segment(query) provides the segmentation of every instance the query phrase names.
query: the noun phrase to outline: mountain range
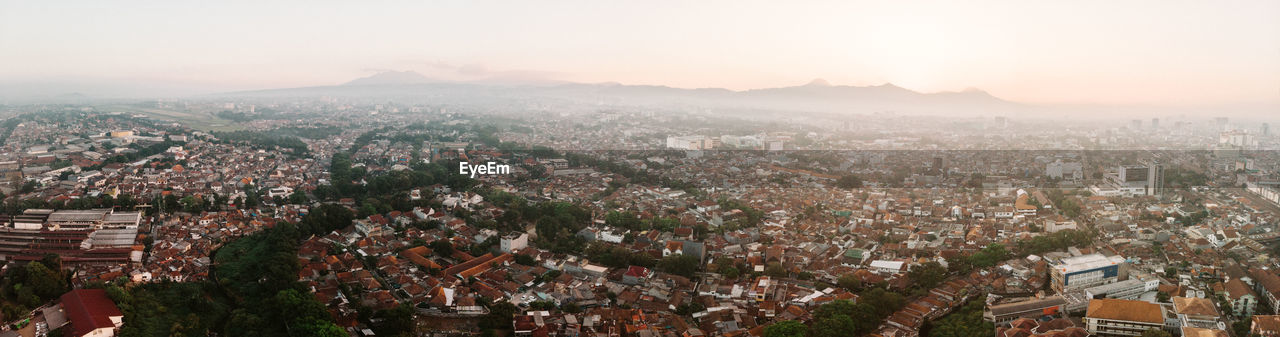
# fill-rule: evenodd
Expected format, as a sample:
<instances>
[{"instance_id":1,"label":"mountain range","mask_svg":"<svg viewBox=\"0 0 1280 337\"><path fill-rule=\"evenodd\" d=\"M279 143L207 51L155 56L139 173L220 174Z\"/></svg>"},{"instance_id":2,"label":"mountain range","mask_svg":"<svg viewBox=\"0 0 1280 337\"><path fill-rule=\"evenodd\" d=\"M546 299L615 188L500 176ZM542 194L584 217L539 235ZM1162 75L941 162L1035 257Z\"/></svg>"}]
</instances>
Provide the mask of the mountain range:
<instances>
[{"instance_id":1,"label":"mountain range","mask_svg":"<svg viewBox=\"0 0 1280 337\"><path fill-rule=\"evenodd\" d=\"M722 88L689 89L649 85L626 85L615 83L568 83L560 82L508 83L500 81L448 81L433 79L412 71L388 71L357 79L339 85L232 92L213 95L231 97L300 97L319 96L361 98L423 99L439 103L470 103L487 100L493 102L507 100L513 102L543 99L582 104L610 104L657 107L694 107L710 109L737 109L847 113L895 112L919 114L992 114L1009 113L1025 108L1023 104L1005 101L980 90L969 90L958 92L921 93L890 84L871 86L832 85L825 80L817 79L805 85L736 91Z\"/></svg>"}]
</instances>

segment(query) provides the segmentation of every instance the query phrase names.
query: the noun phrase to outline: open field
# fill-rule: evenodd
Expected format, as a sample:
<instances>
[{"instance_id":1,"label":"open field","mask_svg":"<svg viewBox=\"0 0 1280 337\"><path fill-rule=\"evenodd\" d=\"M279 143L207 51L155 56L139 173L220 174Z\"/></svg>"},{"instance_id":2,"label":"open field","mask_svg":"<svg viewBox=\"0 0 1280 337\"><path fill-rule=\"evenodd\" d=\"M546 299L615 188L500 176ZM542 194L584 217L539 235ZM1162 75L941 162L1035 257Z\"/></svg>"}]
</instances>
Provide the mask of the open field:
<instances>
[{"instance_id":1,"label":"open field","mask_svg":"<svg viewBox=\"0 0 1280 337\"><path fill-rule=\"evenodd\" d=\"M103 106L101 110L112 112L141 113L157 120L177 122L199 130L210 131L231 131L240 130L244 128L231 121L219 118L207 113L180 111L170 109L150 107L139 105L132 105L123 104L119 105Z\"/></svg>"}]
</instances>

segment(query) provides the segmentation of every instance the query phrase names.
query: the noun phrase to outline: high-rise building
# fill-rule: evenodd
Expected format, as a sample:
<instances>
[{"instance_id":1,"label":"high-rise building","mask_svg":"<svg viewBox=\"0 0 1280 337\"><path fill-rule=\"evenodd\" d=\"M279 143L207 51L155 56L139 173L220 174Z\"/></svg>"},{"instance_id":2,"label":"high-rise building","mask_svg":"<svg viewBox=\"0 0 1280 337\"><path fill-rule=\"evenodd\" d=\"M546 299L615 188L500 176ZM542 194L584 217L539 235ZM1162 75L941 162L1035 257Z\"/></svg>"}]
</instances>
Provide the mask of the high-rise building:
<instances>
[{"instance_id":1,"label":"high-rise building","mask_svg":"<svg viewBox=\"0 0 1280 337\"><path fill-rule=\"evenodd\" d=\"M1148 171L1147 176L1146 195L1153 196L1159 196L1163 193L1164 183L1164 166L1158 162L1153 161L1147 164Z\"/></svg>"},{"instance_id":2,"label":"high-rise building","mask_svg":"<svg viewBox=\"0 0 1280 337\"><path fill-rule=\"evenodd\" d=\"M1138 165L1130 165L1126 166L1122 166L1118 169L1119 181L1124 183L1141 182L1146 181L1149 170L1146 166Z\"/></svg>"},{"instance_id":3,"label":"high-rise building","mask_svg":"<svg viewBox=\"0 0 1280 337\"><path fill-rule=\"evenodd\" d=\"M1151 121L1151 127L1154 131L1154 129L1159 129L1159 118L1152 118Z\"/></svg>"},{"instance_id":4,"label":"high-rise building","mask_svg":"<svg viewBox=\"0 0 1280 337\"><path fill-rule=\"evenodd\" d=\"M1109 183L1109 189L1114 190L1123 195L1139 196L1143 195L1152 196L1158 196L1163 192L1164 182L1164 166L1157 162L1152 161L1139 165L1126 165L1120 166L1115 174L1108 174Z\"/></svg>"}]
</instances>

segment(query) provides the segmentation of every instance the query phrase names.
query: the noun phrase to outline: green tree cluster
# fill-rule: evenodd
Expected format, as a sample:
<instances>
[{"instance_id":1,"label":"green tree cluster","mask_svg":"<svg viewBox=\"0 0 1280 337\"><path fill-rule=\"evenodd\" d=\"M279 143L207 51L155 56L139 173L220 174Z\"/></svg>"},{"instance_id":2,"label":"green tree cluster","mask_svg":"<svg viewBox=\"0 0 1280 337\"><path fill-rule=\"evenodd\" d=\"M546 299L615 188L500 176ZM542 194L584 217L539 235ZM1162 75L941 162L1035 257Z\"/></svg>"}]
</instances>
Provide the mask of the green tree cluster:
<instances>
[{"instance_id":1,"label":"green tree cluster","mask_svg":"<svg viewBox=\"0 0 1280 337\"><path fill-rule=\"evenodd\" d=\"M983 311L986 297L981 297L971 300L956 311L930 324L924 329L927 337L987 337L995 334L995 324L983 321Z\"/></svg>"},{"instance_id":2,"label":"green tree cluster","mask_svg":"<svg viewBox=\"0 0 1280 337\"><path fill-rule=\"evenodd\" d=\"M810 336L839 336L862 335L869 333L877 327L884 318L901 308L907 303L902 295L879 288L873 288L859 294L859 299L857 303L846 300L837 300L820 306L813 311L813 321L809 331Z\"/></svg>"}]
</instances>

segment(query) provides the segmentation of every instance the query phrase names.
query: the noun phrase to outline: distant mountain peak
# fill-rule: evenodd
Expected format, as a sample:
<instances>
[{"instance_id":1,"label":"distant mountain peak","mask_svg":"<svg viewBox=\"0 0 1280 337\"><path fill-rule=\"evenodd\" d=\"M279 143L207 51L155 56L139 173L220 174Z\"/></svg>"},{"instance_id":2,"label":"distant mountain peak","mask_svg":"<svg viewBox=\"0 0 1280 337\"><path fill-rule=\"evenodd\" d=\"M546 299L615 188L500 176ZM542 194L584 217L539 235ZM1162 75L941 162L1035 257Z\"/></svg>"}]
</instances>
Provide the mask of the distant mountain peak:
<instances>
[{"instance_id":1,"label":"distant mountain peak","mask_svg":"<svg viewBox=\"0 0 1280 337\"><path fill-rule=\"evenodd\" d=\"M910 90L896 85L890 82L886 82L882 84L874 87L889 89L897 89Z\"/></svg>"},{"instance_id":2,"label":"distant mountain peak","mask_svg":"<svg viewBox=\"0 0 1280 337\"><path fill-rule=\"evenodd\" d=\"M345 83L342 85L393 85L416 84L431 83L435 81L421 74L414 71L384 71L367 77L359 78Z\"/></svg>"},{"instance_id":3,"label":"distant mountain peak","mask_svg":"<svg viewBox=\"0 0 1280 337\"><path fill-rule=\"evenodd\" d=\"M810 87L828 87L832 86L832 84L826 80L821 78L816 78L805 84L805 86Z\"/></svg>"}]
</instances>

